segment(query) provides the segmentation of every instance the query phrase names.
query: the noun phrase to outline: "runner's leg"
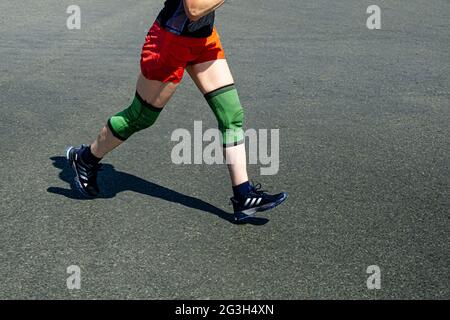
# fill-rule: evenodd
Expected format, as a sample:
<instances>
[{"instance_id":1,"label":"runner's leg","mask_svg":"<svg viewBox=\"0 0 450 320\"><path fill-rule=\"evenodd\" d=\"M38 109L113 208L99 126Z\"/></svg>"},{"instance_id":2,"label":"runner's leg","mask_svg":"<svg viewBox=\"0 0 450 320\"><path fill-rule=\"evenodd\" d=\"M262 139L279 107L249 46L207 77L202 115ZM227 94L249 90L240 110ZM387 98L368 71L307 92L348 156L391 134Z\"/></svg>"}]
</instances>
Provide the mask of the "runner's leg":
<instances>
[{"instance_id":1,"label":"runner's leg","mask_svg":"<svg viewBox=\"0 0 450 320\"><path fill-rule=\"evenodd\" d=\"M201 92L205 94L212 92L218 89L234 83L232 75L226 60L224 58L212 61L206 62L188 66L186 69L189 74ZM248 181L248 178L246 164L246 155L245 144L244 143L237 145L224 148L224 155L227 160L231 181L233 186L238 186Z\"/></svg>"},{"instance_id":2,"label":"runner's leg","mask_svg":"<svg viewBox=\"0 0 450 320\"><path fill-rule=\"evenodd\" d=\"M143 100L156 108L162 109L170 99L174 93L178 84L170 82L166 83L154 80L148 80L140 73L136 87L136 91ZM114 136L110 128L106 125L101 129L100 133L96 139L91 145L91 151L94 156L98 158L103 158L108 153L125 141Z\"/></svg>"}]
</instances>

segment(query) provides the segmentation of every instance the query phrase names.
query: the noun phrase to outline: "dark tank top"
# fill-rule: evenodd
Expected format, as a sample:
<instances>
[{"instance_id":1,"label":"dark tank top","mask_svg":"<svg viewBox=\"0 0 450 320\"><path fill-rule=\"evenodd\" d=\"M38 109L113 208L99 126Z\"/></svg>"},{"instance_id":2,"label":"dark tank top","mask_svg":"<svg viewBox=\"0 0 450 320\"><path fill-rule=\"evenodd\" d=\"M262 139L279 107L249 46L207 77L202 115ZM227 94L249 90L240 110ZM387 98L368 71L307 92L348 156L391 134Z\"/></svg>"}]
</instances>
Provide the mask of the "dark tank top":
<instances>
[{"instance_id":1,"label":"dark tank top","mask_svg":"<svg viewBox=\"0 0 450 320\"><path fill-rule=\"evenodd\" d=\"M196 21L190 21L185 12L183 0L166 0L163 8L156 19L162 27L175 34L189 37L200 38L204 38L210 36L213 30L215 15L214 11Z\"/></svg>"}]
</instances>

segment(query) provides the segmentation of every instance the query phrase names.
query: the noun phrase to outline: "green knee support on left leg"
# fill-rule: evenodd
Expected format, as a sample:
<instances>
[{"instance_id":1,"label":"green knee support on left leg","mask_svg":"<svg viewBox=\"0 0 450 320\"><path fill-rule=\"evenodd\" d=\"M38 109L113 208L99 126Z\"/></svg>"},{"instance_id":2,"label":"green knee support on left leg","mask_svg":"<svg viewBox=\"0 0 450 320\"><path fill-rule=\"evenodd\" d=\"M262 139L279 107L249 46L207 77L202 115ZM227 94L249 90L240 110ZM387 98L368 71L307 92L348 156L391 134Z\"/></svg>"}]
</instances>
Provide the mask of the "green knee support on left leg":
<instances>
[{"instance_id":1,"label":"green knee support on left leg","mask_svg":"<svg viewBox=\"0 0 450 320\"><path fill-rule=\"evenodd\" d=\"M123 141L129 138L132 134L149 127L154 124L162 109L157 108L147 103L136 93L136 94L132 103L129 107L118 113L108 120L108 126L115 137Z\"/></svg>"},{"instance_id":2,"label":"green knee support on left leg","mask_svg":"<svg viewBox=\"0 0 450 320\"><path fill-rule=\"evenodd\" d=\"M234 85L230 85L223 87L206 94L205 97L215 115L218 122L218 127L222 134L224 148L225 147L235 146L244 142L243 122L244 118L244 111L241 105L237 91Z\"/></svg>"}]
</instances>

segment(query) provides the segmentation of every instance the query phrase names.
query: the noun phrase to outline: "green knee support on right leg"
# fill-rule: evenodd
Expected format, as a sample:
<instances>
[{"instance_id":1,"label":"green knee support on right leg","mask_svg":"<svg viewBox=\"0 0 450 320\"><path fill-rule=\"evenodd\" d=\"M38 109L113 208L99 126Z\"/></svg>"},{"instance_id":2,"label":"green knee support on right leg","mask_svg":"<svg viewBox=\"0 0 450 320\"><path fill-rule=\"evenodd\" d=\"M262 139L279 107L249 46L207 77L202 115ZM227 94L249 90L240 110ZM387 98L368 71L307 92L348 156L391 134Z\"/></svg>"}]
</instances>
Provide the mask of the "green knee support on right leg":
<instances>
[{"instance_id":1,"label":"green knee support on right leg","mask_svg":"<svg viewBox=\"0 0 450 320\"><path fill-rule=\"evenodd\" d=\"M162 109L157 108L146 102L136 93L136 94L132 103L129 107L113 116L108 121L108 126L115 137L123 141L129 138L133 134L144 129L149 127L154 124Z\"/></svg>"},{"instance_id":2,"label":"green knee support on right leg","mask_svg":"<svg viewBox=\"0 0 450 320\"><path fill-rule=\"evenodd\" d=\"M224 87L223 87L206 94L205 97L215 115L218 122L218 127L222 134L224 148L225 147L235 146L244 142L244 133L242 128L244 117L244 111L241 105L237 91L233 85L229 85Z\"/></svg>"}]
</instances>

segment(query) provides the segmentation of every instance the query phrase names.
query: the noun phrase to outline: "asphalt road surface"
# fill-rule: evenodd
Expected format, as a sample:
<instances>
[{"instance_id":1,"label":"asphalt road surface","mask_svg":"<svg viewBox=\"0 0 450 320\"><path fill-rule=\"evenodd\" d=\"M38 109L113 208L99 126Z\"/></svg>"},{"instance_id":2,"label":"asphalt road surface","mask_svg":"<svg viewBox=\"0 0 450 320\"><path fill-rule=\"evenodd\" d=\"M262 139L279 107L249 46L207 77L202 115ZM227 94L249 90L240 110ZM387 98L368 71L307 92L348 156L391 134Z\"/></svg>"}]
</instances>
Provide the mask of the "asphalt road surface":
<instances>
[{"instance_id":1,"label":"asphalt road surface","mask_svg":"<svg viewBox=\"0 0 450 320\"><path fill-rule=\"evenodd\" d=\"M250 175L268 190L289 192L287 203L244 226L230 223L230 188L226 167L219 165L177 165L171 162L172 132L178 128L193 129L194 120L202 120L204 128L216 126L214 116L188 76L153 128L139 133L105 159L100 178L103 196L94 200L85 200L69 187L73 175L63 159L65 146L91 142L110 115L123 109L131 100L139 68L139 53L147 31L162 5L162 0L55 1L0 1L0 103L1 107L0 298L105 298L312 299L449 298L449 263L450 39L450 2L445 0L421 1L312 0L228 1L217 13L217 25L246 113L246 128L280 129L280 169L276 176L261 176L258 165L249 166ZM74 3L81 7L81 30L68 30L66 8ZM73 264L81 268L81 290L69 290L66 285L67 268ZM381 6L381 30L369 30L366 25L368 5ZM381 269L381 290L368 290L366 269L374 264Z\"/></svg>"}]
</instances>

